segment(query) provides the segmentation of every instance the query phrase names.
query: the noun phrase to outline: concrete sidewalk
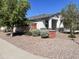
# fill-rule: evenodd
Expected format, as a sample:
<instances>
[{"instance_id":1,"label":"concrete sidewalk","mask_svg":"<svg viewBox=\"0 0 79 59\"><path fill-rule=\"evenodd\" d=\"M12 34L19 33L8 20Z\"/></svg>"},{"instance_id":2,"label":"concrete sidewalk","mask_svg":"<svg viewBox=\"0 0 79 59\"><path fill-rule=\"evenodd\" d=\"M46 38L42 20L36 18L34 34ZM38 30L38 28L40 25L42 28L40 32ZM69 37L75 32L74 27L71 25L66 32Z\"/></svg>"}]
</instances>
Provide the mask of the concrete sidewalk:
<instances>
[{"instance_id":1,"label":"concrete sidewalk","mask_svg":"<svg viewBox=\"0 0 79 59\"><path fill-rule=\"evenodd\" d=\"M18 48L15 46L4 40L0 39L0 59L48 59L46 58L41 58L43 57L33 55L19 48Z\"/></svg>"}]
</instances>

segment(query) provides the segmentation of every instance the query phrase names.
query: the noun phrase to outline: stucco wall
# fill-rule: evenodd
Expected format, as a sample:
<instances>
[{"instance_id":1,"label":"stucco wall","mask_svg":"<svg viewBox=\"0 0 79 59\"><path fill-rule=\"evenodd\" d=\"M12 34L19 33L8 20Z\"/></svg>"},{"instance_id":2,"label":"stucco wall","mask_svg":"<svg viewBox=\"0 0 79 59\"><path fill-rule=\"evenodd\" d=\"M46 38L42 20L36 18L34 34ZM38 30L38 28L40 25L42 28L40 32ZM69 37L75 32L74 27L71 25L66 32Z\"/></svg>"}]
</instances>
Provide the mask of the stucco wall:
<instances>
[{"instance_id":1,"label":"stucco wall","mask_svg":"<svg viewBox=\"0 0 79 59\"><path fill-rule=\"evenodd\" d=\"M64 26L63 21L61 24L61 20L62 16L60 14L59 17L57 20L57 28L64 28Z\"/></svg>"},{"instance_id":2,"label":"stucco wall","mask_svg":"<svg viewBox=\"0 0 79 59\"><path fill-rule=\"evenodd\" d=\"M57 20L57 24L56 28L60 28L60 22L61 24L60 19Z\"/></svg>"},{"instance_id":3,"label":"stucco wall","mask_svg":"<svg viewBox=\"0 0 79 59\"><path fill-rule=\"evenodd\" d=\"M46 28L44 22L45 21L36 21L38 22L33 22L37 24L37 29Z\"/></svg>"},{"instance_id":4,"label":"stucco wall","mask_svg":"<svg viewBox=\"0 0 79 59\"><path fill-rule=\"evenodd\" d=\"M56 20L57 21L56 26L57 30L59 28L64 28L63 21L61 24L61 17L63 16L59 15L59 17L57 17L55 16L50 18L49 21L49 28L52 28L52 20Z\"/></svg>"}]
</instances>

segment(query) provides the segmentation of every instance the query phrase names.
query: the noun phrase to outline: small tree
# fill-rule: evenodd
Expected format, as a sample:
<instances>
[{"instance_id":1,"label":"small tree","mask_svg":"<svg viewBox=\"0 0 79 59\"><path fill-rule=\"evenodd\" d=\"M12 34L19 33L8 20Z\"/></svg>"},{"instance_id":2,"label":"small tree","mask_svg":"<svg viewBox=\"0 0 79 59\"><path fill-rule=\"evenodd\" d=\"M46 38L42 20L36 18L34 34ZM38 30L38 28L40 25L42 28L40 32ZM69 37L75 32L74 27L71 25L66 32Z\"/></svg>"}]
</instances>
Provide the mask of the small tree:
<instances>
[{"instance_id":1,"label":"small tree","mask_svg":"<svg viewBox=\"0 0 79 59\"><path fill-rule=\"evenodd\" d=\"M63 10L62 11L61 13L64 19L63 21L65 26L69 28L70 30L70 37L75 37L74 34L74 32L77 26L78 16L78 10L75 4L70 4L67 6L68 7Z\"/></svg>"},{"instance_id":2,"label":"small tree","mask_svg":"<svg viewBox=\"0 0 79 59\"><path fill-rule=\"evenodd\" d=\"M1 16L0 21L0 25L2 26L6 26L10 28L11 30L11 36L13 36L13 30L14 26L18 27L16 26L21 26L25 24L26 24L26 20L24 20L25 16L25 15L27 11L30 7L28 1L26 0L2 0L2 2L0 1L2 3L4 4L1 4L1 9L2 7L1 12L2 12L0 18Z\"/></svg>"}]
</instances>

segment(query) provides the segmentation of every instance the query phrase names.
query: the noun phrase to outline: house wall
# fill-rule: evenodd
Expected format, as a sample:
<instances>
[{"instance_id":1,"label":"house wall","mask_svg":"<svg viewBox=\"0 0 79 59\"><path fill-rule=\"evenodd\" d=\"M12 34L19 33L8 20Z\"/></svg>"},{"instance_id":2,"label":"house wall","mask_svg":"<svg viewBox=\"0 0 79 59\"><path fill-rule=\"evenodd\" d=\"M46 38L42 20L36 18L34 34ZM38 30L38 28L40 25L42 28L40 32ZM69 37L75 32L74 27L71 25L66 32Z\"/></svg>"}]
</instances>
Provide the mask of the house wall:
<instances>
[{"instance_id":1,"label":"house wall","mask_svg":"<svg viewBox=\"0 0 79 59\"><path fill-rule=\"evenodd\" d=\"M37 24L37 29L46 28L44 22L45 21L36 21L38 22L33 22Z\"/></svg>"},{"instance_id":2,"label":"house wall","mask_svg":"<svg viewBox=\"0 0 79 59\"><path fill-rule=\"evenodd\" d=\"M64 28L64 26L63 21L60 25L60 28Z\"/></svg>"},{"instance_id":3,"label":"house wall","mask_svg":"<svg viewBox=\"0 0 79 59\"><path fill-rule=\"evenodd\" d=\"M60 14L57 18L56 16L50 18L49 21L49 28L52 28L52 20L56 20L57 21L56 26L57 29L62 28L64 28L63 21L61 24L61 20L62 16Z\"/></svg>"},{"instance_id":4,"label":"house wall","mask_svg":"<svg viewBox=\"0 0 79 59\"><path fill-rule=\"evenodd\" d=\"M49 29L52 29L52 20L56 20L57 21L56 26L57 29L61 28L65 28L64 27L63 23L61 23L61 15L57 16L59 17L55 16L48 19L48 25ZM40 21L33 22L37 24L36 26L37 28L36 29L46 28L45 24L45 20L40 20L42 21L38 20Z\"/></svg>"},{"instance_id":5,"label":"house wall","mask_svg":"<svg viewBox=\"0 0 79 59\"><path fill-rule=\"evenodd\" d=\"M64 28L64 25L62 21L61 23L62 18L61 20L62 16L60 14L57 20L57 28L59 29L60 28Z\"/></svg>"}]
</instances>

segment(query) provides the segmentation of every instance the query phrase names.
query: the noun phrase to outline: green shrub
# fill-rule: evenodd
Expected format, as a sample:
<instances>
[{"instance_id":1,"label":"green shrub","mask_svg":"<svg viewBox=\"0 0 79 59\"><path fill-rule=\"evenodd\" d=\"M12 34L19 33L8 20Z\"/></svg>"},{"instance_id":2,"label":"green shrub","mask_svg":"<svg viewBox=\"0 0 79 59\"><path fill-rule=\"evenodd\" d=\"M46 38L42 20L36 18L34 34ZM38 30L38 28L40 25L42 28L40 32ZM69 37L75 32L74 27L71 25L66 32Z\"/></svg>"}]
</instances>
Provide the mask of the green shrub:
<instances>
[{"instance_id":1,"label":"green shrub","mask_svg":"<svg viewBox=\"0 0 79 59\"><path fill-rule=\"evenodd\" d=\"M40 30L32 30L31 33L32 31L32 36L40 36Z\"/></svg>"},{"instance_id":2,"label":"green shrub","mask_svg":"<svg viewBox=\"0 0 79 59\"><path fill-rule=\"evenodd\" d=\"M48 30L45 28L41 28L41 30Z\"/></svg>"},{"instance_id":3,"label":"green shrub","mask_svg":"<svg viewBox=\"0 0 79 59\"><path fill-rule=\"evenodd\" d=\"M40 38L48 38L49 36L47 31L41 30L40 36L42 37Z\"/></svg>"},{"instance_id":4,"label":"green shrub","mask_svg":"<svg viewBox=\"0 0 79 59\"><path fill-rule=\"evenodd\" d=\"M26 33L25 31L25 35L27 35L31 36L32 35L31 31L27 31Z\"/></svg>"},{"instance_id":5,"label":"green shrub","mask_svg":"<svg viewBox=\"0 0 79 59\"><path fill-rule=\"evenodd\" d=\"M67 37L72 38L76 38L76 36L74 35L70 35Z\"/></svg>"}]
</instances>

